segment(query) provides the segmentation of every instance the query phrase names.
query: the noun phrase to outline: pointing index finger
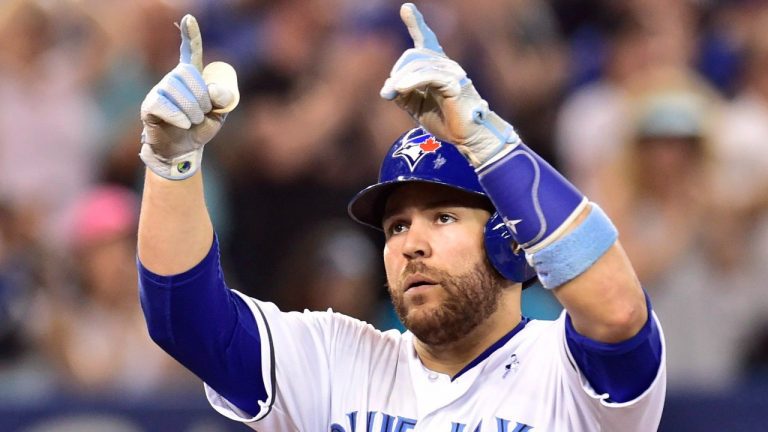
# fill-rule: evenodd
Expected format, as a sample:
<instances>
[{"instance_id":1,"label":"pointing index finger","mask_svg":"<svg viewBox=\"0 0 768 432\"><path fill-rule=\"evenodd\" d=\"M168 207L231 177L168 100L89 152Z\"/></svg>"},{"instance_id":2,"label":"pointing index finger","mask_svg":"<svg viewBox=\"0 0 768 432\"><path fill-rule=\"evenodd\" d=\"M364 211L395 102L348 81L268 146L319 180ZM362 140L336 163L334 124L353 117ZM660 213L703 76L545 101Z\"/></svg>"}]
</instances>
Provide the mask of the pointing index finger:
<instances>
[{"instance_id":1,"label":"pointing index finger","mask_svg":"<svg viewBox=\"0 0 768 432\"><path fill-rule=\"evenodd\" d=\"M421 13L413 3L404 3L401 7L400 13L402 21L404 22L414 42L414 48L425 48L443 54L445 54L435 34L429 26L427 26Z\"/></svg>"},{"instance_id":2,"label":"pointing index finger","mask_svg":"<svg viewBox=\"0 0 768 432\"><path fill-rule=\"evenodd\" d=\"M197 21L194 16L187 14L181 19L180 30L182 42L180 48L180 63L192 64L198 71L202 71L202 40L201 35Z\"/></svg>"}]
</instances>

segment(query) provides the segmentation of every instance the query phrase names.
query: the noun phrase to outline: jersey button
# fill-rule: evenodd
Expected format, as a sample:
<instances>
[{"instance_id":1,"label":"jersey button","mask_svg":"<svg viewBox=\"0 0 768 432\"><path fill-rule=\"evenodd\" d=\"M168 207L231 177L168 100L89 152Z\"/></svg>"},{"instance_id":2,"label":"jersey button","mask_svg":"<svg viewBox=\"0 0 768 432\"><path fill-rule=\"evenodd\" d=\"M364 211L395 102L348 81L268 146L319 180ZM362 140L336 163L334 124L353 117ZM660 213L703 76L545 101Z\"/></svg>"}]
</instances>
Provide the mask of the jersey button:
<instances>
[{"instance_id":1,"label":"jersey button","mask_svg":"<svg viewBox=\"0 0 768 432\"><path fill-rule=\"evenodd\" d=\"M436 381L439 377L436 373L431 373L427 375L429 376L428 377L429 381L433 381L432 382Z\"/></svg>"}]
</instances>

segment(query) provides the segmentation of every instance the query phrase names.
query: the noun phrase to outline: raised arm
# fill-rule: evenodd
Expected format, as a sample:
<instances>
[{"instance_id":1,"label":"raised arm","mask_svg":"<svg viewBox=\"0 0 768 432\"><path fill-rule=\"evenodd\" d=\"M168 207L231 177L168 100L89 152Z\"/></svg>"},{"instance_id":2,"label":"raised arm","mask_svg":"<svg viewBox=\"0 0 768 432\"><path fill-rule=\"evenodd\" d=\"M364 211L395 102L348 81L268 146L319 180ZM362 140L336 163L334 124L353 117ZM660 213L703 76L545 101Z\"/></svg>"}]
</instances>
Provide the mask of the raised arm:
<instances>
[{"instance_id":1,"label":"raised arm","mask_svg":"<svg viewBox=\"0 0 768 432\"><path fill-rule=\"evenodd\" d=\"M233 70L215 62L204 71L202 65L202 41L197 21L189 14L182 19L180 26L181 38L180 63L150 91L141 107L141 117L143 125L141 157L147 167L138 234L138 257L146 268L160 275L173 275L188 270L203 259L211 247L213 235L212 224L204 201L202 177L199 169L204 145L216 135L222 125L227 112L232 110L239 99Z\"/></svg>"},{"instance_id":2,"label":"raised arm","mask_svg":"<svg viewBox=\"0 0 768 432\"><path fill-rule=\"evenodd\" d=\"M400 13L414 41L414 48L407 50L396 63L381 92L382 97L393 100L433 134L456 145L476 168L479 178L517 243L523 248L545 287L551 289L568 311L576 329L583 335L602 342L616 342L628 339L638 332L647 319L645 298L631 266L618 242L615 230L605 215L561 175L522 142L511 125L494 113L477 92L461 66L446 56L435 35L413 4L405 4Z\"/></svg>"},{"instance_id":3,"label":"raised arm","mask_svg":"<svg viewBox=\"0 0 768 432\"><path fill-rule=\"evenodd\" d=\"M521 247L544 287L551 290L568 312L565 323L567 344L576 362L596 391L610 395L611 401L624 402L639 396L653 383L661 368L661 337L654 320L649 319L650 305L619 242L616 229L602 210L588 199L549 164L524 144L511 125L492 111L476 90L460 65L446 56L436 37L414 5L406 2L401 9L401 16L414 42L414 47L405 51L394 66L381 91L381 97L393 101L433 134L455 145L475 167L479 179L516 243Z\"/></svg>"},{"instance_id":4,"label":"raised arm","mask_svg":"<svg viewBox=\"0 0 768 432\"><path fill-rule=\"evenodd\" d=\"M269 397L262 368L261 336L250 308L240 296L228 289L222 275L211 221L205 204L200 166L204 147L222 127L226 114L236 106L239 98L234 70L227 64L213 63L202 69L202 42L197 22L190 14L181 20L180 63L151 90L140 107L143 125L141 157L147 167L139 225L138 242L140 297L150 336L162 348L243 412L253 415L261 413Z\"/></svg>"}]
</instances>

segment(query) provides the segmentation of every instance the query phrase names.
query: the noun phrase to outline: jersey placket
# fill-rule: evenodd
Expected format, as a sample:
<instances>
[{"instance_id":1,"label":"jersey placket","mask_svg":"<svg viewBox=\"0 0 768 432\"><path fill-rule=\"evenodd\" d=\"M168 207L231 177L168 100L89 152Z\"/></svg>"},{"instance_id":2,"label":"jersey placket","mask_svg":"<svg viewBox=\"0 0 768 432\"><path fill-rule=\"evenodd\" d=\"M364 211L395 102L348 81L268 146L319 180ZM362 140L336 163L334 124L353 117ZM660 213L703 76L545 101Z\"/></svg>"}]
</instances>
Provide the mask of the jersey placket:
<instances>
[{"instance_id":1,"label":"jersey placket","mask_svg":"<svg viewBox=\"0 0 768 432\"><path fill-rule=\"evenodd\" d=\"M463 374L453 382L449 375L435 372L426 368L417 357L414 350L411 354L409 366L413 381L416 398L419 422L415 430L432 430L429 425L436 426L432 422L438 419L442 422L448 420L441 416L441 411L466 394L470 389L482 371L485 361Z\"/></svg>"}]
</instances>

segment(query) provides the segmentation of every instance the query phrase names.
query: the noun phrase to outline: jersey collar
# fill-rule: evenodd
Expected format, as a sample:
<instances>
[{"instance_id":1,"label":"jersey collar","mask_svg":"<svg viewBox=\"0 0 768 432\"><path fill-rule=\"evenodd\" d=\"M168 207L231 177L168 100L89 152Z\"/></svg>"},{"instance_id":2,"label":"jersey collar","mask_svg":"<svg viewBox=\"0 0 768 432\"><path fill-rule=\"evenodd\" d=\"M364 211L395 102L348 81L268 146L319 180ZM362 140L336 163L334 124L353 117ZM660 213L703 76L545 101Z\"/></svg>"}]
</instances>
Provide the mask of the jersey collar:
<instances>
[{"instance_id":1,"label":"jersey collar","mask_svg":"<svg viewBox=\"0 0 768 432\"><path fill-rule=\"evenodd\" d=\"M496 351L503 346L513 337L523 329L530 319L526 317L522 317L521 321L510 331L489 347L452 377L451 378L452 382L487 358Z\"/></svg>"}]
</instances>

